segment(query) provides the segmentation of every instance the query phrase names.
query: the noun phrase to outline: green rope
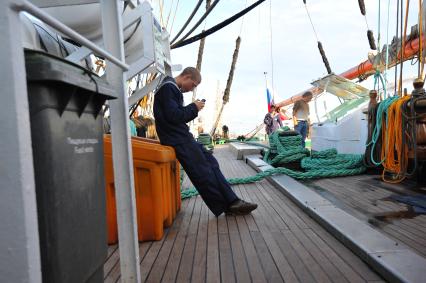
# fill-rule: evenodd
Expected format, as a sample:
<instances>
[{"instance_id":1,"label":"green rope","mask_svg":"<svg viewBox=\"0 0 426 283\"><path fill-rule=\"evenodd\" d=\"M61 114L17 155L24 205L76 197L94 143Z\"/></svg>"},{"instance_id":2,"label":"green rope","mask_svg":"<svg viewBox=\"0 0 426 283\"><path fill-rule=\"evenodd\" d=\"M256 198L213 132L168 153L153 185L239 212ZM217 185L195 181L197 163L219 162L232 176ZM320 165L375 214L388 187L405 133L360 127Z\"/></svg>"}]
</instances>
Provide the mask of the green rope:
<instances>
[{"instance_id":1,"label":"green rope","mask_svg":"<svg viewBox=\"0 0 426 283\"><path fill-rule=\"evenodd\" d=\"M309 158L309 151L301 147L301 135L289 135L289 129L285 127L278 130L269 137L270 143L270 149L265 152L264 160L272 165L277 164L285 165L290 162L300 161L301 167L305 170L304 172L292 170L284 167L271 168L263 172L260 172L253 176L242 178L232 178L227 180L231 185L240 184L245 184L259 181L269 176L280 174L284 174L296 179L304 180L309 179L333 177L353 175L364 173L366 169L363 163L363 155L347 154L338 154L336 149L330 149L318 152L313 152ZM198 194L197 190L193 187L181 191L181 195L182 199L189 198Z\"/></svg>"},{"instance_id":2,"label":"green rope","mask_svg":"<svg viewBox=\"0 0 426 283\"><path fill-rule=\"evenodd\" d=\"M379 94L380 84L381 83L383 91L383 97L385 98L387 97L386 84L384 79L380 71L376 70L375 74L374 75L374 87L373 87L375 90L377 85L377 91Z\"/></svg>"},{"instance_id":3,"label":"green rope","mask_svg":"<svg viewBox=\"0 0 426 283\"><path fill-rule=\"evenodd\" d=\"M382 101L377 108L376 121L375 127L374 127L371 140L366 146L367 146L371 145L371 149L370 156L371 161L374 165L379 166L385 160L386 156L380 161L376 161L374 158L374 153L378 139L379 139L381 132L382 122L384 117L387 116L388 110L391 104L395 102L399 97L395 95L396 96L390 97ZM387 117L386 119L386 127L387 129L388 122Z\"/></svg>"},{"instance_id":4,"label":"green rope","mask_svg":"<svg viewBox=\"0 0 426 283\"><path fill-rule=\"evenodd\" d=\"M198 136L198 140L201 144L205 145L209 145L212 144L212 139L210 135L208 134L201 134Z\"/></svg>"}]
</instances>

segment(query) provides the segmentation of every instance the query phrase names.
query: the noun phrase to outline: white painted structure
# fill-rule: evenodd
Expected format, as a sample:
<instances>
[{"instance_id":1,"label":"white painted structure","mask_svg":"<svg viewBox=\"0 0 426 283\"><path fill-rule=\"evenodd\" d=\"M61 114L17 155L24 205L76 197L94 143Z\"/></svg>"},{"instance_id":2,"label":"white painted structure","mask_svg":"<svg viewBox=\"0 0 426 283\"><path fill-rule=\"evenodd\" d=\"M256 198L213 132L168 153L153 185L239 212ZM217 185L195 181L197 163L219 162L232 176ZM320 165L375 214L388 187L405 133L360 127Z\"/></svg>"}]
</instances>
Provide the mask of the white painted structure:
<instances>
[{"instance_id":1,"label":"white painted structure","mask_svg":"<svg viewBox=\"0 0 426 283\"><path fill-rule=\"evenodd\" d=\"M139 6L139 1L129 1L129 15L122 21L123 1L117 0L28 0L1 0L0 5L0 35L2 39L0 58L0 91L2 99L0 106L0 203L0 214L3 218L0 222L0 278L5 279L9 282L41 282L41 270L33 162L32 157L31 138L23 47L39 49L34 31L22 13L26 12L61 34L79 43L84 46L66 58L73 62L79 62L93 52L107 60L106 76L108 81L116 90L118 99L110 101L111 113L113 152L113 159L116 193L119 237L121 282L140 282L139 249L136 230L136 216L133 173L128 114L128 99L125 87L127 79L141 72L159 72L163 74L171 74L170 55L167 32L159 30L152 15L150 4L146 1ZM125 60L125 53L123 30L127 33L133 33L131 28L140 22L138 35L128 41L128 49L138 50L132 58L129 52L126 56L132 60ZM148 85L136 93L140 99L155 87ZM70 9L80 7L97 7L69 13ZM53 9L62 9L61 14L57 11L49 14ZM77 15L93 22L82 21ZM134 101L138 101L136 97L131 96Z\"/></svg>"}]
</instances>

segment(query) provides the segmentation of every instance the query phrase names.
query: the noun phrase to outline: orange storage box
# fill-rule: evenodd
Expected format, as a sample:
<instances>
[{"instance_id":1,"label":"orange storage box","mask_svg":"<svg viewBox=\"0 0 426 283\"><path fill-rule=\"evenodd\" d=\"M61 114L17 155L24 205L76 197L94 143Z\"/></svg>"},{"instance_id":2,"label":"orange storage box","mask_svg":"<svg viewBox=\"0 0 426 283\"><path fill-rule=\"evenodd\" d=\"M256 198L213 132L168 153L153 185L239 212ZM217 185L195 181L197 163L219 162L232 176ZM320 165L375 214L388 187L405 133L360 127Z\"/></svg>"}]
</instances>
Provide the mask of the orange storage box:
<instances>
[{"instance_id":1,"label":"orange storage box","mask_svg":"<svg viewBox=\"0 0 426 283\"><path fill-rule=\"evenodd\" d=\"M180 177L180 164L178 160L174 158L175 159L167 164L170 165L170 169L165 169L170 172L167 173L168 176L170 173L170 179L172 191L171 206L172 204L172 218L174 219L178 211L180 211L181 205ZM157 140L139 137L132 137L132 144L134 140L135 141L140 142L160 145L160 142ZM174 155L174 148L168 146L161 146L172 150ZM162 161L158 162L167 162L167 157L163 156Z\"/></svg>"},{"instance_id":2,"label":"orange storage box","mask_svg":"<svg viewBox=\"0 0 426 283\"><path fill-rule=\"evenodd\" d=\"M135 185L135 190L138 230L138 237L140 241L161 239L163 235L163 226L170 226L180 206L180 182L177 182L178 178L179 169L173 148L145 141L138 138L132 138L132 143ZM108 237L108 243L111 244L118 242L114 180L113 176L111 139L110 135L104 135L104 142L105 168L107 209Z\"/></svg>"}]
</instances>

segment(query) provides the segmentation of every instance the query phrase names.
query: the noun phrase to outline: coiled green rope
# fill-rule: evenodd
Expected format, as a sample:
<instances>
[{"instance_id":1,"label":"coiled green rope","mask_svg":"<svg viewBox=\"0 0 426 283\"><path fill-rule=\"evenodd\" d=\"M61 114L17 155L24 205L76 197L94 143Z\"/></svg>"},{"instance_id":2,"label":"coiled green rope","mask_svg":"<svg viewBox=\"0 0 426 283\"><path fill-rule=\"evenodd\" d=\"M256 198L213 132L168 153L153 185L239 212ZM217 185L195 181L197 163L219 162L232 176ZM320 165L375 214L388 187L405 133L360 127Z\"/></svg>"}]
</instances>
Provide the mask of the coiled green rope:
<instances>
[{"instance_id":1,"label":"coiled green rope","mask_svg":"<svg viewBox=\"0 0 426 283\"><path fill-rule=\"evenodd\" d=\"M301 147L301 135L288 136L289 129L285 127L280 129L270 136L270 149L265 154L264 160L272 165L277 164L283 164L300 160L301 166L305 171L304 172L292 170L284 167L273 168L260 172L253 176L242 178L232 178L227 180L231 185L251 183L259 181L269 176L280 174L284 174L296 179L304 180L309 179L333 177L362 174L366 169L363 163L363 155L347 154L338 154L336 149L330 149L318 152L313 152L309 158L309 151ZM198 194L195 187L180 191L182 199L189 198Z\"/></svg>"}]
</instances>

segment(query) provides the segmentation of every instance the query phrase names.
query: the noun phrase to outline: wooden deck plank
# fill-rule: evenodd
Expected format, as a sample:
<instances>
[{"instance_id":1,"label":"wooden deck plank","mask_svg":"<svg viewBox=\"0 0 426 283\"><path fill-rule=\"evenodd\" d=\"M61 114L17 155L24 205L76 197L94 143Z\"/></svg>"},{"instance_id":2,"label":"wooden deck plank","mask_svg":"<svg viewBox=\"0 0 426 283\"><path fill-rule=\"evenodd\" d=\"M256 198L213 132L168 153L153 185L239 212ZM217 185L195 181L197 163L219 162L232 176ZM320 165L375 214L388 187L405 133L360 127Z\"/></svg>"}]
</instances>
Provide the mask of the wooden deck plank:
<instances>
[{"instance_id":1,"label":"wooden deck plank","mask_svg":"<svg viewBox=\"0 0 426 283\"><path fill-rule=\"evenodd\" d=\"M221 216L217 218L212 214L199 196L183 201L181 211L170 228L166 229L164 238L160 241L143 243L140 246L142 282L297 282L382 282L381 278L290 200L265 180L252 184L244 184L233 186L234 192L243 199L256 203L260 206L252 214L244 216ZM218 147L215 152L225 177L247 177L255 174L254 170L240 160L235 160L229 149ZM110 248L109 257L104 266L106 273L106 282L116 282L120 279L118 252ZM419 230L414 230L415 222L402 223L413 236L419 236ZM375 193L368 197L378 197L380 193ZM360 181L357 179L352 179L352 184ZM184 183L190 184L189 178ZM384 202L384 207L390 205Z\"/></svg>"},{"instance_id":2,"label":"wooden deck plank","mask_svg":"<svg viewBox=\"0 0 426 283\"><path fill-rule=\"evenodd\" d=\"M118 257L116 263L111 270L108 275L104 278L104 282L117 282L119 281L121 276L120 267L120 262ZM139 247L140 263L144 257L149 249L152 243L153 242L145 242L143 243L139 243ZM117 248L117 255L119 254L119 250ZM105 272L104 275L105 277Z\"/></svg>"},{"instance_id":3,"label":"wooden deck plank","mask_svg":"<svg viewBox=\"0 0 426 283\"><path fill-rule=\"evenodd\" d=\"M375 280L379 280L382 278L367 266L359 257L354 254L346 247L339 241L322 228L318 223L312 223L312 230L316 236L326 243L332 250L336 252L337 255L355 271L366 281Z\"/></svg>"},{"instance_id":4,"label":"wooden deck plank","mask_svg":"<svg viewBox=\"0 0 426 283\"><path fill-rule=\"evenodd\" d=\"M299 280L304 283L307 282L316 282L313 277L310 271L306 267L296 252L293 247L283 235L281 232L274 232L273 235L279 246L281 250L286 257L288 261L295 273Z\"/></svg>"},{"instance_id":5,"label":"wooden deck plank","mask_svg":"<svg viewBox=\"0 0 426 283\"><path fill-rule=\"evenodd\" d=\"M170 258L175 241L179 233L185 233L192 215L195 203L195 198L190 198L187 209L183 213L182 221L179 224L181 225L172 225L169 229L168 235L165 237L166 239L159 252L157 257L147 278L147 282L159 282L162 278L166 269L167 264Z\"/></svg>"},{"instance_id":6,"label":"wooden deck plank","mask_svg":"<svg viewBox=\"0 0 426 283\"><path fill-rule=\"evenodd\" d=\"M226 218L228 225L229 237L231 244L232 242L231 249L235 272L235 277L237 282L250 282L251 280L242 243L241 240L240 235L236 221L236 217L231 216L227 216Z\"/></svg>"},{"instance_id":7,"label":"wooden deck plank","mask_svg":"<svg viewBox=\"0 0 426 283\"><path fill-rule=\"evenodd\" d=\"M293 237L298 240L309 253L331 280L331 282L335 282L338 283L343 282L347 282L346 278L343 275L333 264L312 241L307 237L305 233L311 229L306 229L302 230L298 229L293 229L295 230L291 230L291 234L287 233L287 236L291 235ZM284 230L283 233L286 233Z\"/></svg>"},{"instance_id":8,"label":"wooden deck plank","mask_svg":"<svg viewBox=\"0 0 426 283\"><path fill-rule=\"evenodd\" d=\"M221 283L222 282L236 282L234 266L233 267L233 262L231 245L228 233L218 233L219 249L220 274ZM224 218L226 217L221 217Z\"/></svg>"},{"instance_id":9,"label":"wooden deck plank","mask_svg":"<svg viewBox=\"0 0 426 283\"><path fill-rule=\"evenodd\" d=\"M253 192L246 195L250 195L250 199L246 200L249 201L256 202L256 201L260 202L265 209L265 211L269 216L267 220L268 225L271 230L276 231L283 229L288 229L288 226L283 218L281 218L279 214L277 214L272 205L274 198L266 191L260 187L258 183L253 184L246 184L242 187L245 192ZM245 164L245 163L238 160L231 160L225 163L231 165L231 172L233 172L235 177L241 177L241 174L244 174L244 177L254 175L256 172Z\"/></svg>"},{"instance_id":10,"label":"wooden deck plank","mask_svg":"<svg viewBox=\"0 0 426 283\"><path fill-rule=\"evenodd\" d=\"M259 231L259 230L254 219L252 214L248 214L250 215L245 215L244 218L246 222L249 231ZM238 186L233 186L234 190L238 191L240 196L241 197L245 200L251 202L253 202L252 198L251 198L246 189L245 190L243 185L236 185Z\"/></svg>"},{"instance_id":11,"label":"wooden deck plank","mask_svg":"<svg viewBox=\"0 0 426 283\"><path fill-rule=\"evenodd\" d=\"M113 244L115 245L110 245L108 246L107 255L107 261L108 259L118 248L118 244Z\"/></svg>"},{"instance_id":12,"label":"wooden deck plank","mask_svg":"<svg viewBox=\"0 0 426 283\"><path fill-rule=\"evenodd\" d=\"M259 206L252 214L257 225L259 229L263 239L275 263L275 264L283 279L288 282L298 282L297 278L294 273L286 259L279 248L278 244L275 241L271 233L273 231L279 231L274 224L273 220L271 218L269 213L264 205L265 203L263 195L259 194L257 187L248 189L253 201L257 202ZM225 172L235 172L239 165L235 165L235 162L230 161L234 166L229 167L231 170ZM245 188L253 186L253 183L244 185Z\"/></svg>"},{"instance_id":13,"label":"wooden deck plank","mask_svg":"<svg viewBox=\"0 0 426 283\"><path fill-rule=\"evenodd\" d=\"M217 219L210 211L208 214L208 221L207 244L207 259L206 282L210 283L211 282L220 282L221 278L218 275L220 274L219 253L218 233L217 228Z\"/></svg>"},{"instance_id":14,"label":"wooden deck plank","mask_svg":"<svg viewBox=\"0 0 426 283\"><path fill-rule=\"evenodd\" d=\"M167 234L165 234L161 240L153 242L151 247L141 263L141 267L140 271L141 275L141 281L144 282L146 281L149 275L163 245L165 243L171 228L180 226L180 224L183 220L184 215L187 208L190 202L186 201L182 202L182 206L181 208L182 212L177 216L172 226L167 230Z\"/></svg>"},{"instance_id":15,"label":"wooden deck plank","mask_svg":"<svg viewBox=\"0 0 426 283\"><path fill-rule=\"evenodd\" d=\"M172 282L176 281L176 279L180 264L184 258L186 254L183 253L184 248L186 245L186 241L188 241L187 249L188 255L185 259L192 262L193 258L193 252L198 226L202 199L198 196L193 198L195 203L193 210L190 216L188 215L189 222L185 221L182 223L176 238L170 255L165 270L162 280L164 282Z\"/></svg>"},{"instance_id":16,"label":"wooden deck plank","mask_svg":"<svg viewBox=\"0 0 426 283\"><path fill-rule=\"evenodd\" d=\"M207 206L203 205L201 207L201 212L197 234L195 246L194 257L191 277L188 277L194 282L205 282L206 278L206 273L207 251L207 232L208 214L208 210ZM185 261L184 264L179 271L178 282L189 282L186 279L189 274L184 272L188 269L185 269Z\"/></svg>"},{"instance_id":17,"label":"wooden deck plank","mask_svg":"<svg viewBox=\"0 0 426 283\"><path fill-rule=\"evenodd\" d=\"M199 222L202 211L203 206L202 201L200 196L197 196L194 210L189 227L188 233L186 237L182 254L180 261L180 265L178 266L177 275L173 277L173 280L176 276L176 282L189 282L191 278L191 274L194 263L194 256L197 238ZM162 281L172 280L172 278L167 278L166 273Z\"/></svg>"},{"instance_id":18,"label":"wooden deck plank","mask_svg":"<svg viewBox=\"0 0 426 283\"><path fill-rule=\"evenodd\" d=\"M304 232L311 241L315 243L315 244L323 253L327 257L329 261L333 263L337 268L345 277L349 282L354 283L360 283L366 281L356 273L339 255L320 238L310 229L305 229Z\"/></svg>"},{"instance_id":19,"label":"wooden deck plank","mask_svg":"<svg viewBox=\"0 0 426 283\"><path fill-rule=\"evenodd\" d=\"M120 268L119 255L119 251L117 250L104 265L104 281L107 282L115 282L120 276Z\"/></svg>"},{"instance_id":20,"label":"wooden deck plank","mask_svg":"<svg viewBox=\"0 0 426 283\"><path fill-rule=\"evenodd\" d=\"M296 206L297 205L287 199L283 199L283 203L284 203L289 207L310 227L314 234L337 254L339 258L345 262L352 269L358 274L366 281L370 281L381 280L379 276L373 271L359 258L354 254L339 241L325 230L316 222Z\"/></svg>"},{"instance_id":21,"label":"wooden deck plank","mask_svg":"<svg viewBox=\"0 0 426 283\"><path fill-rule=\"evenodd\" d=\"M264 215L263 220L266 224L269 230L274 231L279 231L281 226L283 230L287 226L277 217L276 213L270 214L269 203L265 200L264 196L259 193L259 189L256 184L245 184L243 187L245 190L250 191L251 201L257 203L259 206L252 214L256 222L256 217L257 213ZM241 170L238 170L240 165L241 164L231 161L226 163L229 165L227 172L228 173L233 171L235 175L238 171L241 175Z\"/></svg>"},{"instance_id":22,"label":"wooden deck plank","mask_svg":"<svg viewBox=\"0 0 426 283\"><path fill-rule=\"evenodd\" d=\"M272 188L271 184L265 180L263 180L255 184L256 186L255 191L260 186L263 188L259 191L265 191L272 196L272 205L275 210L287 227L287 228L292 227L296 225L303 229L308 227L292 210L288 210L286 206L276 205L278 199L281 204L282 200L287 198L283 194ZM253 174L248 166L245 166L240 169L247 175ZM237 161L232 161L235 162Z\"/></svg>"},{"instance_id":23,"label":"wooden deck plank","mask_svg":"<svg viewBox=\"0 0 426 283\"><path fill-rule=\"evenodd\" d=\"M359 181L353 182L344 181L346 191L350 192L355 195L360 196L362 200L367 200L373 205L384 211L406 210L406 206L400 204L384 201L382 199L389 197L392 193L380 188L367 186L363 183L361 187ZM336 184L341 184L339 180L328 179L329 182Z\"/></svg>"},{"instance_id":24,"label":"wooden deck plank","mask_svg":"<svg viewBox=\"0 0 426 283\"><path fill-rule=\"evenodd\" d=\"M376 219L376 216L394 212L407 211L406 205L384 200L394 193L378 186L377 183L375 186L367 184L362 176L357 179L347 178L337 178L317 181L313 183L334 194L337 198L355 209L364 213L369 222L375 225L377 229L382 231L389 236L398 241L402 242L411 248L420 255L426 256L426 241L423 236L426 230L423 221L423 216L417 216L411 219L390 218L389 220L382 220Z\"/></svg>"},{"instance_id":25,"label":"wooden deck plank","mask_svg":"<svg viewBox=\"0 0 426 283\"><path fill-rule=\"evenodd\" d=\"M320 266L315 260L314 256L312 255L313 251L308 251L299 241L293 234L292 231L282 231L282 233L290 244L300 257L304 263L306 267L311 273L317 282L331 282L331 278L322 270Z\"/></svg>"},{"instance_id":26,"label":"wooden deck plank","mask_svg":"<svg viewBox=\"0 0 426 283\"><path fill-rule=\"evenodd\" d=\"M274 192L274 190L271 186L267 181L263 181L258 184L260 187L261 185L264 190L269 192L273 195L275 200L271 204L277 213L285 222L289 230L299 228L305 229L308 228L308 227L305 222L298 217L295 213L284 204L283 205L282 200L279 195L278 197L279 192Z\"/></svg>"},{"instance_id":27,"label":"wooden deck plank","mask_svg":"<svg viewBox=\"0 0 426 283\"><path fill-rule=\"evenodd\" d=\"M266 277L262 268L259 258L260 258L256 252L255 245L250 235L250 231L244 217L238 216L240 217L236 217L236 220L242 243L247 262L249 274L253 282L266 282Z\"/></svg>"},{"instance_id":28,"label":"wooden deck plank","mask_svg":"<svg viewBox=\"0 0 426 283\"><path fill-rule=\"evenodd\" d=\"M107 258L106 262L104 263L103 270L104 274L104 278L107 278L111 272L115 265L119 264L119 254L118 245L115 245L115 249L111 249L111 251L113 251Z\"/></svg>"},{"instance_id":29,"label":"wooden deck plank","mask_svg":"<svg viewBox=\"0 0 426 283\"><path fill-rule=\"evenodd\" d=\"M268 282L285 282L281 275L276 264L274 259L260 231L250 231L251 238L253 239L254 246L255 246L258 257L261 259L260 262L264 271L265 276ZM259 281L262 282L264 281Z\"/></svg>"},{"instance_id":30,"label":"wooden deck plank","mask_svg":"<svg viewBox=\"0 0 426 283\"><path fill-rule=\"evenodd\" d=\"M248 272L250 276L252 282L266 282L266 278L261 265L254 245L253 240L250 235L250 231L259 231L253 217L251 214L243 216L236 216L235 219L237 226L235 227L231 224L231 234L238 231L241 238L242 245L246 259L246 263L248 267ZM244 199L248 201L252 201L251 198L249 199L245 189L245 185L237 185L233 187L234 191ZM240 277L237 274L237 281L242 282L247 282L245 278L241 278L245 280L239 280ZM275 269L278 276L281 280L281 278L277 270Z\"/></svg>"}]
</instances>

